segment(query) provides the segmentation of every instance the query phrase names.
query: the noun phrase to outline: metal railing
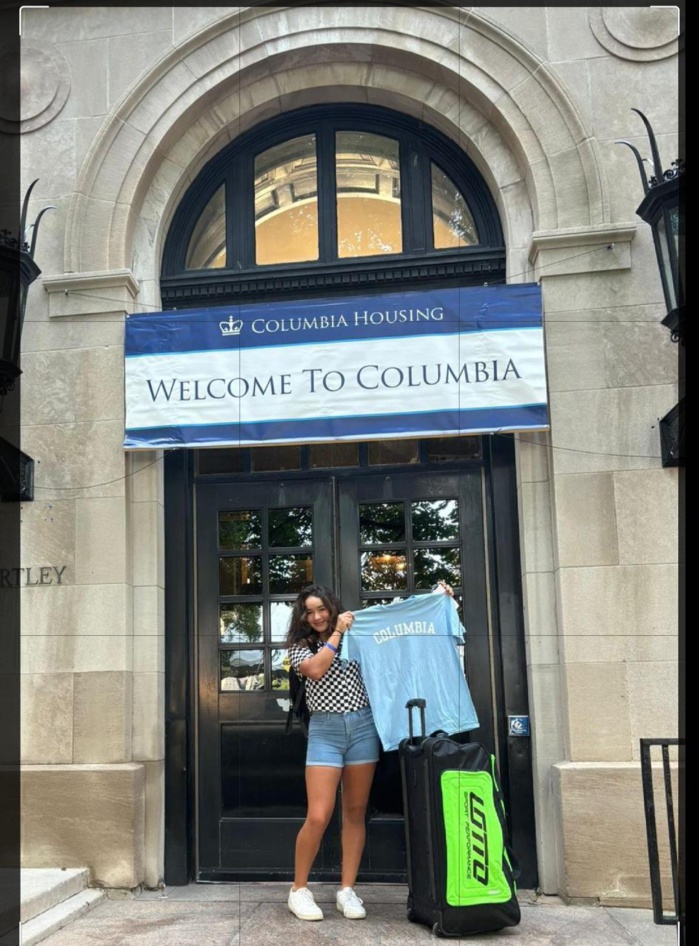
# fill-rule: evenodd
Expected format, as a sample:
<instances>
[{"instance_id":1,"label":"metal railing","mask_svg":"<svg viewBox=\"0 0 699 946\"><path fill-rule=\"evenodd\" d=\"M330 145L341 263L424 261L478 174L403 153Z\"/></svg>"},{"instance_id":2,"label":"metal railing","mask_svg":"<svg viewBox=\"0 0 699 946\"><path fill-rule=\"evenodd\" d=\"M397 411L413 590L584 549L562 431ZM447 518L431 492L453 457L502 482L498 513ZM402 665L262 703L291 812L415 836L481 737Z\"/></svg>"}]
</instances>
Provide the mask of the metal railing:
<instances>
[{"instance_id":1,"label":"metal railing","mask_svg":"<svg viewBox=\"0 0 699 946\"><path fill-rule=\"evenodd\" d=\"M676 738L656 739L642 738L640 742L641 750L641 770L643 789L653 915L655 923L665 925L678 924L682 915L681 910L681 903L676 822L669 749L672 746L679 746L682 742ZM658 822L654 789L651 751L653 747L661 747L664 798L661 803L665 812L674 908L674 914L664 912L658 833Z\"/></svg>"}]
</instances>

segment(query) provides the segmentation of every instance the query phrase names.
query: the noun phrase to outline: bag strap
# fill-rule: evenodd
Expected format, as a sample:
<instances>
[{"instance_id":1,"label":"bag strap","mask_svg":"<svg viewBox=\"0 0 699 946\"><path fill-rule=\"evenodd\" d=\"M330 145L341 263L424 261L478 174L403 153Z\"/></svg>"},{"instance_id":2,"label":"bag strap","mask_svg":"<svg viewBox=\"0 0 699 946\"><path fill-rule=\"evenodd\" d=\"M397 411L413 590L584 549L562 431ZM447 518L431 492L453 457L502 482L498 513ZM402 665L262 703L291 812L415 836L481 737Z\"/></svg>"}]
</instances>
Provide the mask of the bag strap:
<instances>
[{"instance_id":1,"label":"bag strap","mask_svg":"<svg viewBox=\"0 0 699 946\"><path fill-rule=\"evenodd\" d=\"M293 719L301 705L305 697L306 683L306 678L298 673L291 667L291 672L296 674L300 682L299 688L293 704L288 711L285 732L288 734L292 729ZM309 648L313 654L317 654L319 647L319 641L310 641ZM304 735L308 735L307 727L303 718L299 715L299 722Z\"/></svg>"},{"instance_id":2,"label":"bag strap","mask_svg":"<svg viewBox=\"0 0 699 946\"><path fill-rule=\"evenodd\" d=\"M286 733L290 732L293 722L293 718L296 714L305 696L305 689L306 685L304 677L297 674L300 680L299 688L297 692L296 697L287 714ZM300 726L306 735L307 733L307 728L303 719L299 717ZM297 672L292 669L293 674Z\"/></svg>"}]
</instances>

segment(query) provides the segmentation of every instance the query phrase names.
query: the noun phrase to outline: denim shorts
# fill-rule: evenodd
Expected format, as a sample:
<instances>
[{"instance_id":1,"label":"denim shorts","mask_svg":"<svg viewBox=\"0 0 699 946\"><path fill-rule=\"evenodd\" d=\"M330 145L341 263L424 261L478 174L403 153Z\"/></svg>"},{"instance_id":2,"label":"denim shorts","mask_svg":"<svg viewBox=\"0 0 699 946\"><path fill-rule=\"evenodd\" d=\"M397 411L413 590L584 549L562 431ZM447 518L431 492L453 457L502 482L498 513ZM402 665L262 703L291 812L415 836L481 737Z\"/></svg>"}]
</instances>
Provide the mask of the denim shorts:
<instances>
[{"instance_id":1,"label":"denim shorts","mask_svg":"<svg viewBox=\"0 0 699 946\"><path fill-rule=\"evenodd\" d=\"M359 710L347 713L313 712L310 718L306 762L306 766L327 766L341 768L345 766L378 762L379 756L380 742L370 707L365 707Z\"/></svg>"}]
</instances>

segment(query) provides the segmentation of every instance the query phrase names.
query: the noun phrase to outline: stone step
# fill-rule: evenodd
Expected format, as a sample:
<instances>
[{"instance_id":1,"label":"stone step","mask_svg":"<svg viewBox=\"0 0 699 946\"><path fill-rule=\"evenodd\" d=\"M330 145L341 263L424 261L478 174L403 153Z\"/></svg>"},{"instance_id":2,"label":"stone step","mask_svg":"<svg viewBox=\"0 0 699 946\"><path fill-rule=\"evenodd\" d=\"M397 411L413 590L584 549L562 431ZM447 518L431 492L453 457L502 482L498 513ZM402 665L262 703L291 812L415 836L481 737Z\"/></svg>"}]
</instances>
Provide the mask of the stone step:
<instances>
[{"instance_id":1,"label":"stone step","mask_svg":"<svg viewBox=\"0 0 699 946\"><path fill-rule=\"evenodd\" d=\"M25 923L87 888L89 883L89 870L85 868L57 869L25 869L20 870L21 906L21 922Z\"/></svg>"},{"instance_id":2,"label":"stone step","mask_svg":"<svg viewBox=\"0 0 699 946\"><path fill-rule=\"evenodd\" d=\"M86 888L63 901L56 904L22 924L20 941L23 946L35 946L47 937L70 923L91 909L105 899L105 892L100 889L90 889Z\"/></svg>"}]
</instances>

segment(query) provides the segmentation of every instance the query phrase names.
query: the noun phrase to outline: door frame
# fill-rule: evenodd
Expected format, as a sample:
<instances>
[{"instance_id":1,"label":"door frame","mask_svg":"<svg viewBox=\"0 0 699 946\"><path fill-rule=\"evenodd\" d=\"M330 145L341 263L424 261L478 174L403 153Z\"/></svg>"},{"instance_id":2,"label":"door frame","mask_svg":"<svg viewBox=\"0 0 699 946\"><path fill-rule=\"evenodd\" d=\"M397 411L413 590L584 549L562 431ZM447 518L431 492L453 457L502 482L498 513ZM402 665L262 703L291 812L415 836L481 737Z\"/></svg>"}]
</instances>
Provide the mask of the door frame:
<instances>
[{"instance_id":1,"label":"door frame","mask_svg":"<svg viewBox=\"0 0 699 946\"><path fill-rule=\"evenodd\" d=\"M196 694L196 669L194 452L183 449L164 453L165 579L165 883L172 886L185 885L196 878ZM511 797L517 792L517 810L508 811L513 845L524 868L519 887L532 890L538 885L531 739L507 734L507 715L529 715L517 505L514 439L511 435L482 436L483 459L476 464L484 467L484 502L493 652L493 681L501 711L498 723L500 779ZM379 474L388 470L399 473L398 467L331 471L336 478ZM308 478L309 470L255 475L254 479ZM464 464L438 464L411 468L444 472L464 469ZM207 479L225 481L231 477L213 475ZM330 471L317 471L318 476L327 476ZM250 481L251 476L233 478Z\"/></svg>"}]
</instances>

